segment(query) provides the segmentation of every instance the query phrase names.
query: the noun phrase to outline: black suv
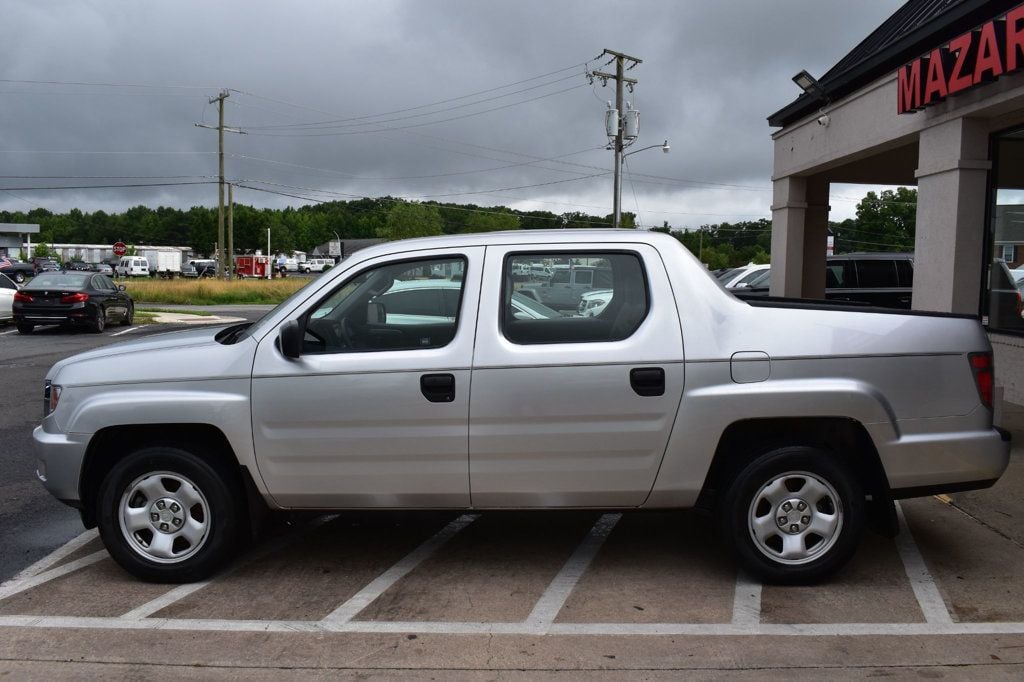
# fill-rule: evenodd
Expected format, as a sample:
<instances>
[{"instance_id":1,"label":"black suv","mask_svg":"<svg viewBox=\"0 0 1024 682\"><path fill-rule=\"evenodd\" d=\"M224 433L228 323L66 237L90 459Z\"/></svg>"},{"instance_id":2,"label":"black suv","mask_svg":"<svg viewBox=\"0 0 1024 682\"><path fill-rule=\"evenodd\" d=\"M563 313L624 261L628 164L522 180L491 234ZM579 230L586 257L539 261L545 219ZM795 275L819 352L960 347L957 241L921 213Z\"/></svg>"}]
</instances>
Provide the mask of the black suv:
<instances>
[{"instance_id":1,"label":"black suv","mask_svg":"<svg viewBox=\"0 0 1024 682\"><path fill-rule=\"evenodd\" d=\"M851 253L827 256L826 267L825 298L829 300L856 302L882 307L910 309L911 305L914 260L912 253ZM748 288L735 289L731 292L741 298L756 296L767 296L771 270L763 277L753 281Z\"/></svg>"}]
</instances>

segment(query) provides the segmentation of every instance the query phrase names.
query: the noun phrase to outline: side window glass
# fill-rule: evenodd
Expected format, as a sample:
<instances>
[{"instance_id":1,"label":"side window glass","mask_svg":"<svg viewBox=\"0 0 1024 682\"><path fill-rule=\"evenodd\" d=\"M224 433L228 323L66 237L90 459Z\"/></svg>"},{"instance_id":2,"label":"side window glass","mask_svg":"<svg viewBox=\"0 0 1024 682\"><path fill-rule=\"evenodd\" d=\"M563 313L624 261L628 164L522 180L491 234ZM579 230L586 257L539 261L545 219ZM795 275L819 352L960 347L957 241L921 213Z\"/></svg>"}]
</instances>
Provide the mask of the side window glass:
<instances>
[{"instance_id":1,"label":"side window glass","mask_svg":"<svg viewBox=\"0 0 1024 682\"><path fill-rule=\"evenodd\" d=\"M878 260L857 260L857 269L859 288L892 288L898 286L897 274L894 261L886 259Z\"/></svg>"},{"instance_id":2,"label":"side window glass","mask_svg":"<svg viewBox=\"0 0 1024 682\"><path fill-rule=\"evenodd\" d=\"M312 354L424 349L442 347L451 342L456 332L463 289L462 273L465 267L465 259L456 257L401 262L383 265L359 273L336 289L313 310L307 318L303 352ZM446 314L446 302L451 297L450 315Z\"/></svg>"},{"instance_id":3,"label":"side window glass","mask_svg":"<svg viewBox=\"0 0 1024 682\"><path fill-rule=\"evenodd\" d=\"M501 324L503 333L508 340L518 344L546 344L620 341L631 336L647 316L649 309L649 297L646 277L640 257L636 253L575 252L514 254L507 257L504 266L504 283L502 299ZM554 262L554 275L549 279L532 274L526 278L514 275L526 271L530 264L540 261ZM575 282L577 286L559 286L559 281Z\"/></svg>"},{"instance_id":4,"label":"side window glass","mask_svg":"<svg viewBox=\"0 0 1024 682\"><path fill-rule=\"evenodd\" d=\"M899 286L910 288L913 284L913 266L911 260L897 260L896 264L899 277Z\"/></svg>"}]
</instances>

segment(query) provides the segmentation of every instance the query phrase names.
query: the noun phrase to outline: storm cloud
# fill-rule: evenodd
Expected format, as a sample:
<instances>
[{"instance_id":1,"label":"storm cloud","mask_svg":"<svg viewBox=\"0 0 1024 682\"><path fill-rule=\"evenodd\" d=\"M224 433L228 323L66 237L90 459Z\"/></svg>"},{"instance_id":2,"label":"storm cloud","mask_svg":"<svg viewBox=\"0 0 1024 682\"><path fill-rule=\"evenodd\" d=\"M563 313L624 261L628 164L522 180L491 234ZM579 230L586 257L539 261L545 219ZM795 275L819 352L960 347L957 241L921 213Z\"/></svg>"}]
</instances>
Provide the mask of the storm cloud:
<instances>
[{"instance_id":1,"label":"storm cloud","mask_svg":"<svg viewBox=\"0 0 1024 682\"><path fill-rule=\"evenodd\" d=\"M584 68L612 68L596 57L607 47L645 60L628 74L640 81L630 99L642 115L638 148L670 140L671 155L652 149L629 158L622 209L638 211L643 224L682 227L770 215L771 130L764 119L800 94L789 78L802 68L820 76L900 6L896 0L862 0L856 3L777 0L587 2L520 0L515 3L465 0L348 2L106 2L10 0L5 4L5 39L0 45L0 190L0 209L117 210L139 204L183 207L216 204L215 184L49 191L31 189L39 186L208 182L217 172L216 133L193 124L216 125L216 107L207 100L228 88L226 122L247 134L227 134L226 176L240 185L235 201L271 208L334 199L384 195L603 215L611 212L611 152L605 151L603 112L615 89L587 81ZM851 216L858 192L833 191L833 218Z\"/></svg>"}]
</instances>

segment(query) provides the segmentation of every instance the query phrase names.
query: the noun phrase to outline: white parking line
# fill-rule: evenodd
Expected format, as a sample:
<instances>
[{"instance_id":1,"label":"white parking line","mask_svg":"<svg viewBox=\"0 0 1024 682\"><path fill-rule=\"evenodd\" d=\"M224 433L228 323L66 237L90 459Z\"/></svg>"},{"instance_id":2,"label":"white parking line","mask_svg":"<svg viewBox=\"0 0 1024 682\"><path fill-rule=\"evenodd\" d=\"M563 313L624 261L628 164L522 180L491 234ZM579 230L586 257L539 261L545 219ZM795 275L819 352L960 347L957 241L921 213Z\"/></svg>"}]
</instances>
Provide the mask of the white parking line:
<instances>
[{"instance_id":1,"label":"white parking line","mask_svg":"<svg viewBox=\"0 0 1024 682\"><path fill-rule=\"evenodd\" d=\"M900 531L896 539L897 548L915 596L927 623L942 625L953 623L952 618L933 578L929 572L922 556L914 540L899 502L895 502Z\"/></svg>"},{"instance_id":2,"label":"white parking line","mask_svg":"<svg viewBox=\"0 0 1024 682\"><path fill-rule=\"evenodd\" d=\"M37 575L80 548L98 536L98 531L94 528L83 532L46 556L24 569L12 578L0 585L0 590L17 581Z\"/></svg>"},{"instance_id":3,"label":"white parking line","mask_svg":"<svg viewBox=\"0 0 1024 682\"><path fill-rule=\"evenodd\" d=\"M350 621L342 623L330 623L322 621L283 621L151 618L132 620L115 617L84 617L15 615L0 617L0 627L148 630L184 631L317 633L332 632L368 634L391 633L415 633L449 635L468 634L550 635L568 635L655 636L659 635L728 637L754 635L808 637L861 636L944 636L1024 634L1024 622L990 623L877 623L736 625L729 623L558 623L546 628L529 623L487 622L436 622Z\"/></svg>"},{"instance_id":4,"label":"white parking line","mask_svg":"<svg viewBox=\"0 0 1024 682\"><path fill-rule=\"evenodd\" d=\"M146 618L168 606L202 589L215 580L223 578L243 567L268 556L290 545L307 536L315 529L337 517L336 514L316 518L298 531L277 538L235 561L230 567L208 580L182 585L172 589L162 595L123 614L119 618L129 620L136 620Z\"/></svg>"},{"instance_id":5,"label":"white parking line","mask_svg":"<svg viewBox=\"0 0 1024 682\"><path fill-rule=\"evenodd\" d=\"M414 550L371 582L328 615L321 622L329 629L334 629L349 622L356 615L393 585L427 559L459 532L478 518L476 514L464 514L452 521L430 538L425 541Z\"/></svg>"},{"instance_id":6,"label":"white parking line","mask_svg":"<svg viewBox=\"0 0 1024 682\"><path fill-rule=\"evenodd\" d=\"M133 326L124 330L113 333L111 336L119 336L136 330L142 328L139 326Z\"/></svg>"},{"instance_id":7,"label":"white parking line","mask_svg":"<svg viewBox=\"0 0 1024 682\"><path fill-rule=\"evenodd\" d=\"M762 584L750 577L741 570L737 573L731 624L739 626L748 626L760 624L761 612Z\"/></svg>"},{"instance_id":8,"label":"white parking line","mask_svg":"<svg viewBox=\"0 0 1024 682\"><path fill-rule=\"evenodd\" d=\"M8 335L17 332L16 328L15 330L0 332L0 336Z\"/></svg>"},{"instance_id":9,"label":"white parking line","mask_svg":"<svg viewBox=\"0 0 1024 682\"><path fill-rule=\"evenodd\" d=\"M552 624L581 577L588 567L621 517L622 513L609 513L600 517L574 552L567 560L535 605L525 622L545 630Z\"/></svg>"},{"instance_id":10,"label":"white parking line","mask_svg":"<svg viewBox=\"0 0 1024 682\"><path fill-rule=\"evenodd\" d=\"M0 600L2 600L82 568L98 562L110 556L105 550L101 550L63 565L20 580L12 580L0 589Z\"/></svg>"}]
</instances>

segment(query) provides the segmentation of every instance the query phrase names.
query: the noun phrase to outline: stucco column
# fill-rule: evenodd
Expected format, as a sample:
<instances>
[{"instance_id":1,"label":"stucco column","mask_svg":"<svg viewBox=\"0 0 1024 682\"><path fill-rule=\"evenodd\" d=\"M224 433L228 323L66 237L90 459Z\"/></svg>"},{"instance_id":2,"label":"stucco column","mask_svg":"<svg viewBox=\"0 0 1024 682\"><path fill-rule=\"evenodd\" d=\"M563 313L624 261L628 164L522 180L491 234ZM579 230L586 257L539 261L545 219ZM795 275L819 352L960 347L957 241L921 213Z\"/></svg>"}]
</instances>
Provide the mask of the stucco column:
<instances>
[{"instance_id":1,"label":"stucco column","mask_svg":"<svg viewBox=\"0 0 1024 682\"><path fill-rule=\"evenodd\" d=\"M806 196L807 183L805 178L793 176L785 176L774 180L773 188L771 256L771 274L770 295L776 296L800 297L803 286L802 274L804 253L805 227L807 207Z\"/></svg>"},{"instance_id":2,"label":"stucco column","mask_svg":"<svg viewBox=\"0 0 1024 682\"><path fill-rule=\"evenodd\" d=\"M772 270L770 294L776 296L824 298L825 260L827 241L829 183L822 178L787 176L774 180L772 239Z\"/></svg>"},{"instance_id":3,"label":"stucco column","mask_svg":"<svg viewBox=\"0 0 1024 682\"><path fill-rule=\"evenodd\" d=\"M978 310L983 262L984 224L988 172L991 166L988 156L988 129L979 119L962 118L949 121L922 131L919 136L918 193L916 224L914 280L912 302L913 309L976 314Z\"/></svg>"}]
</instances>

